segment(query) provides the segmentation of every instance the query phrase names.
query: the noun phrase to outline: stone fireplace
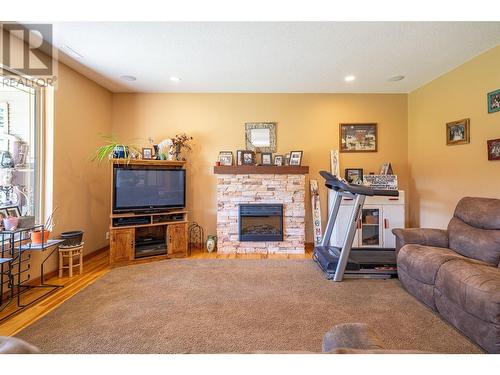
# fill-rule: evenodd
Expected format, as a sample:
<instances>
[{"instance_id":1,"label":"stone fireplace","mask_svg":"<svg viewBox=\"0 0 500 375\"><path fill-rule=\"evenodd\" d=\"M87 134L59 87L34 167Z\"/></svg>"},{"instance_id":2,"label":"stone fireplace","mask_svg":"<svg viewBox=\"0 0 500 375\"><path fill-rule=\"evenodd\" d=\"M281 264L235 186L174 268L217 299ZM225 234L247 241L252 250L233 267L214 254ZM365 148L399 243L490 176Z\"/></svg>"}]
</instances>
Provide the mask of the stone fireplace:
<instances>
[{"instance_id":1,"label":"stone fireplace","mask_svg":"<svg viewBox=\"0 0 500 375\"><path fill-rule=\"evenodd\" d=\"M294 167L284 166L280 167L264 166L219 166L214 168L217 178L217 222L218 252L227 253L300 254L304 253L305 235L305 175L308 171L308 167Z\"/></svg>"}]
</instances>

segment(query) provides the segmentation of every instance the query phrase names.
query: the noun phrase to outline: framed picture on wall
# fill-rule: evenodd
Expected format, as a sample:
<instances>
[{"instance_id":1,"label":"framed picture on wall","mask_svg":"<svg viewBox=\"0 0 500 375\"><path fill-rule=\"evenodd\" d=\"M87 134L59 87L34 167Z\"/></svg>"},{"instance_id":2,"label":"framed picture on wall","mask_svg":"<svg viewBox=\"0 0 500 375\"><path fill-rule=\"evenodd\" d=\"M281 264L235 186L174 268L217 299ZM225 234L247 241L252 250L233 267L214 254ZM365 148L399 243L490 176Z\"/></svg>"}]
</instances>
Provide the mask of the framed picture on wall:
<instances>
[{"instance_id":1,"label":"framed picture on wall","mask_svg":"<svg viewBox=\"0 0 500 375\"><path fill-rule=\"evenodd\" d=\"M487 142L488 156L488 160L500 160L500 137L499 139L495 139L489 140Z\"/></svg>"},{"instance_id":2,"label":"framed picture on wall","mask_svg":"<svg viewBox=\"0 0 500 375\"><path fill-rule=\"evenodd\" d=\"M470 143L470 119L466 118L466 119L457 120L446 124L446 145L454 145L465 144Z\"/></svg>"},{"instance_id":3,"label":"framed picture on wall","mask_svg":"<svg viewBox=\"0 0 500 375\"><path fill-rule=\"evenodd\" d=\"M500 111L500 89L494 91L487 94L488 102L488 113L493 113L499 111Z\"/></svg>"},{"instance_id":4,"label":"framed picture on wall","mask_svg":"<svg viewBox=\"0 0 500 375\"><path fill-rule=\"evenodd\" d=\"M362 124L340 124L339 129L339 152L377 152L378 146L377 123L364 123Z\"/></svg>"}]
</instances>

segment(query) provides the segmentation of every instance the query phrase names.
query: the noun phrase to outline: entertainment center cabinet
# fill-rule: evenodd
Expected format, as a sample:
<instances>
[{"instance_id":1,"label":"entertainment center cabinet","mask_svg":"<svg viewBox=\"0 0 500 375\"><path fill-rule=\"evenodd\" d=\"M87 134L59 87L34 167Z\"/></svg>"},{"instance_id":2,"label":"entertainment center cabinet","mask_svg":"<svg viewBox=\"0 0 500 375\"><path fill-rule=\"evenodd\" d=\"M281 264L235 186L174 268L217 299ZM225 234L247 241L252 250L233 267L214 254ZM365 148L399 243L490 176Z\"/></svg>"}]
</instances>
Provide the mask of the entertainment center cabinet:
<instances>
[{"instance_id":1,"label":"entertainment center cabinet","mask_svg":"<svg viewBox=\"0 0 500 375\"><path fill-rule=\"evenodd\" d=\"M128 212L116 212L117 199L115 196L117 188L117 168L129 171L153 171L166 172L174 170L184 170L185 161L137 160L113 159L111 169L111 198L112 206L110 230L110 265L128 264L137 260L147 258L162 259L186 257L188 250L188 211L183 208L158 208L135 210ZM185 203L185 182L184 184L184 199ZM145 189L143 185L137 184ZM154 179L155 176L148 176Z\"/></svg>"}]
</instances>

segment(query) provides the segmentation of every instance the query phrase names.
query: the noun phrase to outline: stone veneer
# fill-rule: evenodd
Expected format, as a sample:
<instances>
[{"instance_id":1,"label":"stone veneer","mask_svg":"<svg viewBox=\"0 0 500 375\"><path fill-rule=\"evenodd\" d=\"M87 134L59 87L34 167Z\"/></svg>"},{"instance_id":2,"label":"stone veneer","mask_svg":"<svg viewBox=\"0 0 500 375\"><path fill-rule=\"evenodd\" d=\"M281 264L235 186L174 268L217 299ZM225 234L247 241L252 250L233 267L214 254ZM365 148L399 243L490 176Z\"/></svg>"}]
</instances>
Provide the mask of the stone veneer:
<instances>
[{"instance_id":1,"label":"stone veneer","mask_svg":"<svg viewBox=\"0 0 500 375\"><path fill-rule=\"evenodd\" d=\"M229 175L217 175L217 221L218 253L265 253L300 254L304 253L305 235L305 176L301 174L231 174ZM284 234L284 242L240 242L238 232L238 207L239 203L254 204L283 204L284 212L283 224Z\"/></svg>"}]
</instances>

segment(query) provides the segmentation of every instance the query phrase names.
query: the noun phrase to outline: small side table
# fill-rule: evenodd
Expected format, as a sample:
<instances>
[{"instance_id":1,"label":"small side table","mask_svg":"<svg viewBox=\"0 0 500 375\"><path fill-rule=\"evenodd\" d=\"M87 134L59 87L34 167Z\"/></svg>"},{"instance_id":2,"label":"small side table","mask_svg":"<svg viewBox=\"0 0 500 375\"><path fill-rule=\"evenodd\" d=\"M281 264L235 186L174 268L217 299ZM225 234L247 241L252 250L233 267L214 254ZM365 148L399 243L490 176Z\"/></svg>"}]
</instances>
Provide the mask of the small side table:
<instances>
[{"instance_id":1,"label":"small side table","mask_svg":"<svg viewBox=\"0 0 500 375\"><path fill-rule=\"evenodd\" d=\"M68 268L69 272L69 277L73 276L73 267L79 267L79 274L81 274L83 270L83 250L84 242L77 245L67 246L63 245L59 246L59 277L61 278L63 275L63 270ZM74 257L78 257L78 263L74 263L73 260ZM64 260L66 257L68 260L68 265L64 265Z\"/></svg>"}]
</instances>

